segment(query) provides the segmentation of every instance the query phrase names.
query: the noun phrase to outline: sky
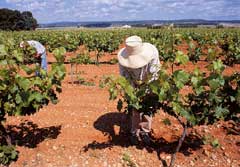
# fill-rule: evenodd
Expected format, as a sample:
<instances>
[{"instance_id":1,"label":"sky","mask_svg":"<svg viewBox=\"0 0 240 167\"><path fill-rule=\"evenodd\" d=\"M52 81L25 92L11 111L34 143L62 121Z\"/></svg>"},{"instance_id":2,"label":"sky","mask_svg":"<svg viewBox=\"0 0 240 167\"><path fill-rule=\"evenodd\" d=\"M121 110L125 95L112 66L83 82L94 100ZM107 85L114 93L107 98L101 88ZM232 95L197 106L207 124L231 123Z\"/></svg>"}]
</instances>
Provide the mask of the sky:
<instances>
[{"instance_id":1,"label":"sky","mask_svg":"<svg viewBox=\"0 0 240 167\"><path fill-rule=\"evenodd\" d=\"M167 20L190 19L222 20L240 20L240 0L0 0L0 8L5 8L14 9L22 11L31 11L33 15L38 21L38 23L47 23L65 21L117 21L140 20Z\"/></svg>"}]
</instances>

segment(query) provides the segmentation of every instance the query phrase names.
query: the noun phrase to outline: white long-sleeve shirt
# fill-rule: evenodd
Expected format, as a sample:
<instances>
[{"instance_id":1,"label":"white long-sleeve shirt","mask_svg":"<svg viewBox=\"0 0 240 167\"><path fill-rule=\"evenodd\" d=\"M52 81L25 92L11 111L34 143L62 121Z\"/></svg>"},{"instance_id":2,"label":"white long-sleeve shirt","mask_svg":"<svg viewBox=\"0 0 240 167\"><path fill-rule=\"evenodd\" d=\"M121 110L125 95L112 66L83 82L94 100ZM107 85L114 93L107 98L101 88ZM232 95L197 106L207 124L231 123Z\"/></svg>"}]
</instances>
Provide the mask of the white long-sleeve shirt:
<instances>
[{"instance_id":1,"label":"white long-sleeve shirt","mask_svg":"<svg viewBox=\"0 0 240 167\"><path fill-rule=\"evenodd\" d=\"M119 64L120 75L124 77L130 81L131 85L135 87L137 86L136 82L141 81L147 81L147 78L148 80L150 75L151 77L149 81L150 82L158 78L158 71L159 71L161 66L159 58L159 54L157 49L154 45L154 55L152 60L146 65L142 67L135 69L130 68L122 66L123 65Z\"/></svg>"},{"instance_id":2,"label":"white long-sleeve shirt","mask_svg":"<svg viewBox=\"0 0 240 167\"><path fill-rule=\"evenodd\" d=\"M46 50L44 46L39 42L37 41L31 40L26 42L31 46L35 48L38 54L43 54Z\"/></svg>"}]
</instances>

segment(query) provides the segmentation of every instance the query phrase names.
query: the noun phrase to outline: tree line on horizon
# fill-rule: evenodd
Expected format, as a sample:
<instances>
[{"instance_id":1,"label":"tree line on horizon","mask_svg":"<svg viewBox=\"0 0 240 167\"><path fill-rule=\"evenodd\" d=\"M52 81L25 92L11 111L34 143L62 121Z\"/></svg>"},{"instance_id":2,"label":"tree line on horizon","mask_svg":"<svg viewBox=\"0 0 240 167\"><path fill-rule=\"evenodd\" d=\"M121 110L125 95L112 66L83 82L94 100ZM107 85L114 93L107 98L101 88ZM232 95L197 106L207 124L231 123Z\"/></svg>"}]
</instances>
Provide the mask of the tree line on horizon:
<instances>
[{"instance_id":1,"label":"tree line on horizon","mask_svg":"<svg viewBox=\"0 0 240 167\"><path fill-rule=\"evenodd\" d=\"M38 24L36 19L35 19L30 11L25 11L21 12L17 10L13 10L5 8L0 9L0 30L8 30L12 31L17 30L15 31L26 30L34 30L37 28Z\"/></svg>"}]
</instances>

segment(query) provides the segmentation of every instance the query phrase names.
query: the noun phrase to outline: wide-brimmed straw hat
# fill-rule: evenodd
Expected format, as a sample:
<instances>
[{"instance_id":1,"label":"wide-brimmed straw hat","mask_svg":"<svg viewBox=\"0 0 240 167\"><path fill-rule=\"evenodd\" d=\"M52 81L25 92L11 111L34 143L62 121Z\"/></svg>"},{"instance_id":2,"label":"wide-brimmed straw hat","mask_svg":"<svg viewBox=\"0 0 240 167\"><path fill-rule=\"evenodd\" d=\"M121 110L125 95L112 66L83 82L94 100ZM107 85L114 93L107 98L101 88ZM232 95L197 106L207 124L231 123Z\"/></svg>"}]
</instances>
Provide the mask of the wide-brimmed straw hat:
<instances>
[{"instance_id":1,"label":"wide-brimmed straw hat","mask_svg":"<svg viewBox=\"0 0 240 167\"><path fill-rule=\"evenodd\" d=\"M141 38L138 36L130 36L132 37L128 37L125 41L125 48L121 49L118 54L118 60L121 65L125 67L132 68L134 69L142 67L148 64L154 57L154 47L152 44L148 43L143 43Z\"/></svg>"}]
</instances>

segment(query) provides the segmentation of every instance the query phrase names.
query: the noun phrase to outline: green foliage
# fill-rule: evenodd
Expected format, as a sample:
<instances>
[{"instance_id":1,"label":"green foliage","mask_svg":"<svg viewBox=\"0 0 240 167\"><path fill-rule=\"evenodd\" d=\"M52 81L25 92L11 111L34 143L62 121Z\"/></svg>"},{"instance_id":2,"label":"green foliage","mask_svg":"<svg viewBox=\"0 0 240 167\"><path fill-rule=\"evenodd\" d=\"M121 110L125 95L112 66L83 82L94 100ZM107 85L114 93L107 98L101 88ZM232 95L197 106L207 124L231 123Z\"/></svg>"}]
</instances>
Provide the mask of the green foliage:
<instances>
[{"instance_id":1,"label":"green foliage","mask_svg":"<svg viewBox=\"0 0 240 167\"><path fill-rule=\"evenodd\" d=\"M96 55L96 61L98 61L100 56L102 56L105 51L110 53L116 51L125 38L131 35L137 35L141 36L144 42L149 42L153 44L158 48L160 61L165 61L172 62L176 60L176 64L180 61L187 61L187 58L194 63L203 58L202 60L207 60L212 61L221 58L226 65L232 65L239 62L240 54L239 44L240 42L240 33L239 29L204 29L198 28L192 29L188 28L184 29L178 29L171 28L167 29L144 29L118 30L101 30L97 29L75 30L41 30L33 32L7 32L8 37L13 37L18 42L25 40L37 40L46 46L51 53L55 48L64 47L68 51L74 51L78 49L80 45L84 45L88 51L94 51Z\"/></svg>"},{"instance_id":2,"label":"green foliage","mask_svg":"<svg viewBox=\"0 0 240 167\"><path fill-rule=\"evenodd\" d=\"M218 139L214 139L211 143L211 146L214 148L219 148L220 147L220 143L219 143Z\"/></svg>"},{"instance_id":3,"label":"green foliage","mask_svg":"<svg viewBox=\"0 0 240 167\"><path fill-rule=\"evenodd\" d=\"M65 76L65 68L63 64L63 58L62 58L65 53L65 48L56 49L54 53L58 62L53 64L52 65L52 69L48 74L37 65L33 65L29 66L24 64L23 57L24 53L21 53L21 50L17 50L12 47L11 42L5 42L5 44L2 44L3 48L0 55L0 62L1 66L0 71L0 80L1 90L0 107L1 113L6 113L10 115L23 115L27 114L34 113L34 110L38 110L44 105L48 104L49 101L56 103L57 99L57 95L56 92L61 92L61 80L63 80ZM35 71L40 71L40 77L35 75Z\"/></svg>"},{"instance_id":4,"label":"green foliage","mask_svg":"<svg viewBox=\"0 0 240 167\"><path fill-rule=\"evenodd\" d=\"M213 136L208 134L209 135L204 135L202 139L202 140L205 145L209 144L214 148L219 148L220 147L220 143L219 143L218 139L214 138Z\"/></svg>"},{"instance_id":5,"label":"green foliage","mask_svg":"<svg viewBox=\"0 0 240 167\"><path fill-rule=\"evenodd\" d=\"M2 145L4 146L0 146L0 164L7 165L11 163L13 161L17 160L18 156L18 152L15 150L14 146L8 146Z\"/></svg>"},{"instance_id":6,"label":"green foliage","mask_svg":"<svg viewBox=\"0 0 240 167\"><path fill-rule=\"evenodd\" d=\"M89 86L95 86L95 83L94 82L86 81L83 77L79 76L77 76L78 83L82 85Z\"/></svg>"},{"instance_id":7,"label":"green foliage","mask_svg":"<svg viewBox=\"0 0 240 167\"><path fill-rule=\"evenodd\" d=\"M3 30L34 30L37 26L37 21L33 16L31 12L27 11L21 12L17 10L3 9L5 8L1 9L0 10L0 29Z\"/></svg>"},{"instance_id":8,"label":"green foliage","mask_svg":"<svg viewBox=\"0 0 240 167\"><path fill-rule=\"evenodd\" d=\"M132 167L137 167L137 166L132 160L129 154L130 153L125 153L127 152L123 153L122 158L122 159L126 164L127 166Z\"/></svg>"},{"instance_id":9,"label":"green foliage","mask_svg":"<svg viewBox=\"0 0 240 167\"><path fill-rule=\"evenodd\" d=\"M53 53L58 63L59 62L64 62L65 58L64 56L66 53L66 49L64 47L60 47L60 48L54 50Z\"/></svg>"},{"instance_id":10,"label":"green foliage","mask_svg":"<svg viewBox=\"0 0 240 167\"><path fill-rule=\"evenodd\" d=\"M115 32L110 31L106 32L102 31L103 32L95 32L83 34L83 42L89 51L95 51L96 57L96 64L99 64L99 59L103 54L105 52L111 53L116 50L117 50L119 46L122 39L123 38L117 38L119 37L115 35L119 35Z\"/></svg>"},{"instance_id":11,"label":"green foliage","mask_svg":"<svg viewBox=\"0 0 240 167\"><path fill-rule=\"evenodd\" d=\"M69 61L70 63L81 64L93 64L93 63L89 55L85 54L77 54L77 56L73 58L72 57Z\"/></svg>"},{"instance_id":12,"label":"green foliage","mask_svg":"<svg viewBox=\"0 0 240 167\"><path fill-rule=\"evenodd\" d=\"M239 34L235 33L233 34L224 34L222 38L218 41L219 45L219 46L223 51L223 55L225 56L224 63L228 65L232 65L238 63L240 63L240 41Z\"/></svg>"},{"instance_id":13,"label":"green foliage","mask_svg":"<svg viewBox=\"0 0 240 167\"><path fill-rule=\"evenodd\" d=\"M134 108L139 109L140 107L140 105L139 100L137 96L137 92L135 90L130 84L124 77L122 77L116 78L111 76L109 77L105 77L101 80L101 84L100 82L101 87L105 87L105 86L109 87L110 99L111 100L115 100L118 96L119 95L123 97L124 97L123 101L120 100L118 103L118 109L122 109L121 105L124 101L125 102L129 105L125 108L125 110L127 113L130 108Z\"/></svg>"},{"instance_id":14,"label":"green foliage","mask_svg":"<svg viewBox=\"0 0 240 167\"><path fill-rule=\"evenodd\" d=\"M225 67L220 59L209 64L208 67L210 74L207 76L197 68L191 72L187 72L183 70L177 70L170 74L166 72L165 65L163 65L161 71L160 69L158 79L147 84L143 84L136 88L132 87L129 81L122 77L117 78L109 77L104 79L105 86L109 87L110 99L113 100L120 98L118 105L118 109L122 108L124 101L127 105L125 112L132 108L137 110L146 114L154 114L157 110L161 108L169 114L177 118L182 117L186 119L188 125L192 126L204 124L212 124L219 120L226 120L233 119L237 120L237 115L240 109L239 100L239 75L238 73L231 76L223 76L223 72ZM186 87L193 90L192 91L183 95L180 91ZM234 82L238 85L234 88L232 84ZM185 63L185 61L179 61L179 63ZM175 58L179 60L179 57Z\"/></svg>"},{"instance_id":15,"label":"green foliage","mask_svg":"<svg viewBox=\"0 0 240 167\"><path fill-rule=\"evenodd\" d=\"M195 63L200 60L200 57L202 53L202 48L198 46L197 39L193 40L194 37L195 36L191 37L193 36L190 36L186 38L186 41L188 45L188 54L189 60L190 60L194 63Z\"/></svg>"},{"instance_id":16,"label":"green foliage","mask_svg":"<svg viewBox=\"0 0 240 167\"><path fill-rule=\"evenodd\" d=\"M40 65L41 61L41 57L36 58L35 56L37 53L36 49L28 44L26 41L24 44L26 47L22 48L23 52L23 60L24 64L28 64L39 63Z\"/></svg>"},{"instance_id":17,"label":"green foliage","mask_svg":"<svg viewBox=\"0 0 240 167\"><path fill-rule=\"evenodd\" d=\"M172 124L170 120L171 119L166 118L161 121L166 125L169 126Z\"/></svg>"},{"instance_id":18,"label":"green foliage","mask_svg":"<svg viewBox=\"0 0 240 167\"><path fill-rule=\"evenodd\" d=\"M180 89L184 87L184 85L188 82L190 75L186 72L182 70L178 70L174 72L173 75L173 80L175 83L177 88Z\"/></svg>"},{"instance_id":19,"label":"green foliage","mask_svg":"<svg viewBox=\"0 0 240 167\"><path fill-rule=\"evenodd\" d=\"M118 63L118 59L114 58L113 58L108 62L111 64L117 64Z\"/></svg>"},{"instance_id":20,"label":"green foliage","mask_svg":"<svg viewBox=\"0 0 240 167\"><path fill-rule=\"evenodd\" d=\"M177 51L176 56L176 62L181 64L185 64L184 65L189 62L189 59L187 55L186 55L181 51Z\"/></svg>"},{"instance_id":21,"label":"green foliage","mask_svg":"<svg viewBox=\"0 0 240 167\"><path fill-rule=\"evenodd\" d=\"M47 72L41 69L39 65L33 64L24 64L26 63L24 59L27 53L29 53L15 47L15 42L11 38L7 39L2 37L0 40L0 92L0 123L1 128L5 128L1 125L5 119L6 115L14 116L21 115L27 115L32 114L36 112L45 105L48 105L50 101L55 105L58 101L57 94L62 91L61 82L64 79L66 71L63 62L66 51L64 48L55 49L54 52L57 62L52 64L51 71ZM0 162L3 164L7 164L11 161L17 159L17 153L13 147L4 145L0 147ZM6 133L4 129L1 129L2 137L6 139ZM35 75L35 71L39 71L39 75Z\"/></svg>"}]
</instances>

